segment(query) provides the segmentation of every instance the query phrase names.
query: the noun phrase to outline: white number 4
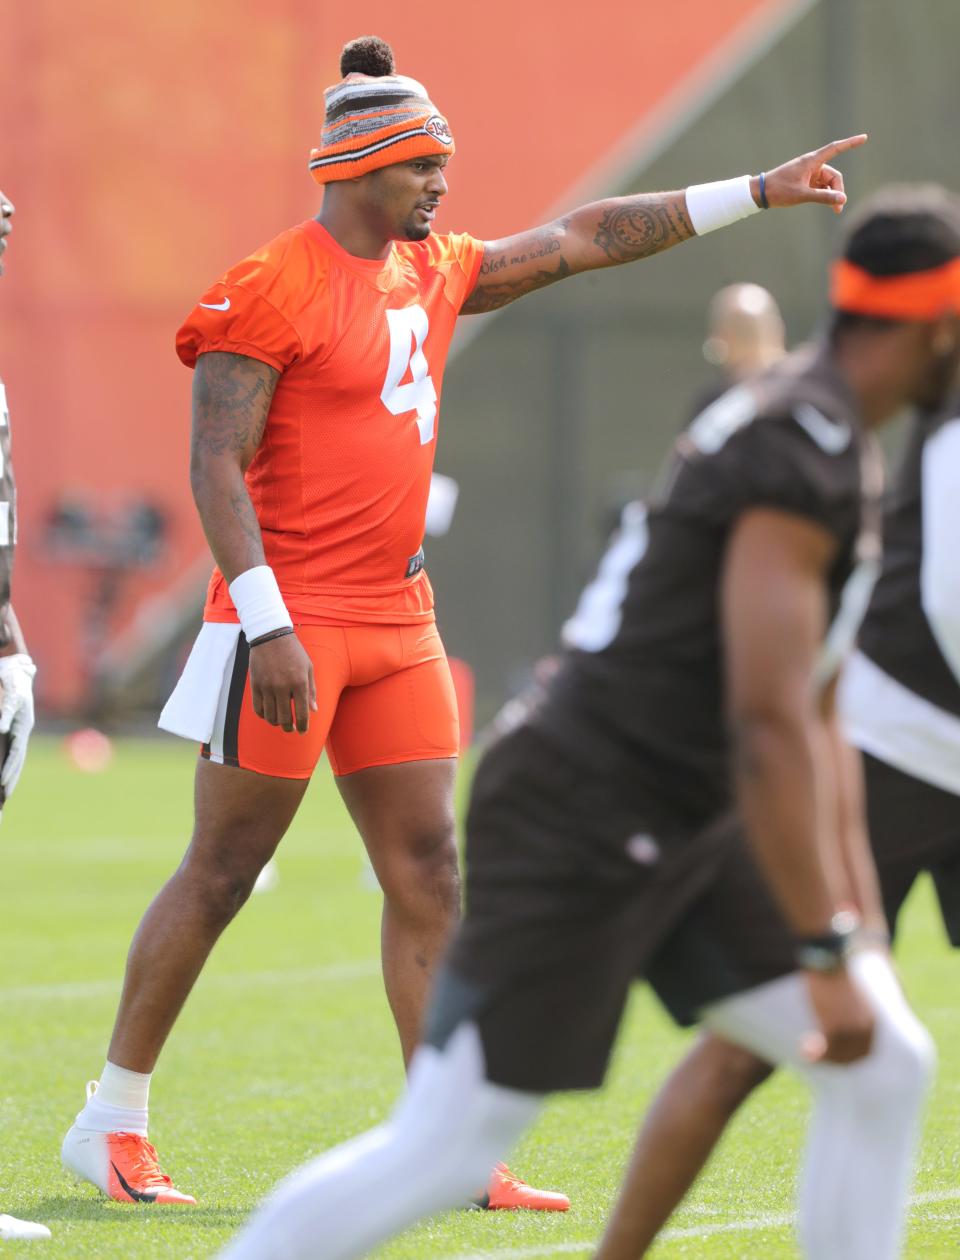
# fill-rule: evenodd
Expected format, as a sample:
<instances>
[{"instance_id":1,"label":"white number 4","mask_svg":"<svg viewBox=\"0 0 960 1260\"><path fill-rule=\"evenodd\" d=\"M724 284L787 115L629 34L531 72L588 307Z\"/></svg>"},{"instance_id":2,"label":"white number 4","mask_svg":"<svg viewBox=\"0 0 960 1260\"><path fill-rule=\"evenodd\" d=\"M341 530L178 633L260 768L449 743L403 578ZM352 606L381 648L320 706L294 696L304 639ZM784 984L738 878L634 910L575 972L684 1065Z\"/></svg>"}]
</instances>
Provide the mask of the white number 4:
<instances>
[{"instance_id":1,"label":"white number 4","mask_svg":"<svg viewBox=\"0 0 960 1260\"><path fill-rule=\"evenodd\" d=\"M415 410L421 446L434 438L437 407L437 395L423 348L429 329L427 312L417 304L397 310L387 310L386 314L390 333L390 357L385 381L381 394L381 400L391 414L400 416ZM412 379L401 385L409 367Z\"/></svg>"}]
</instances>

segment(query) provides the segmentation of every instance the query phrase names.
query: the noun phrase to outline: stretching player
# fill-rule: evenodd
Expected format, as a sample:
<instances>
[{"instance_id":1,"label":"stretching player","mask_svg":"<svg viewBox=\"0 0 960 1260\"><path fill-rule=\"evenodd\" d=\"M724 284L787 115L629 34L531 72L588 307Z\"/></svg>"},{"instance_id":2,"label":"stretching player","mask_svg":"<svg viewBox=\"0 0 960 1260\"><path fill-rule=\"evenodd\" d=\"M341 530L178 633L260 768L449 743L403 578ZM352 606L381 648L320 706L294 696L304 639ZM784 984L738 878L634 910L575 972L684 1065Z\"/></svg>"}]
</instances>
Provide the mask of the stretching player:
<instances>
[{"instance_id":1,"label":"stretching player","mask_svg":"<svg viewBox=\"0 0 960 1260\"><path fill-rule=\"evenodd\" d=\"M419 1038L428 985L459 909L453 802L458 736L454 690L437 629L421 545L446 354L458 314L489 311L572 274L645 258L761 208L815 202L840 210L845 200L841 177L828 161L866 137L837 142L756 177L593 203L547 225L497 242L431 234L454 144L446 121L418 82L394 73L392 54L383 42L369 37L346 47L340 66L345 79L327 91L324 135L309 164L325 193L320 215L283 233L211 286L178 333L178 353L194 369L192 480L199 513L216 560L202 631L160 725L204 743L196 781L196 827L184 860L147 912L133 941L107 1065L62 1149L67 1166L119 1201L192 1203L161 1171L146 1136L149 1080L168 1034L210 951L288 828L324 747L384 893L383 966L387 993L407 1062ZM498 1168L483 1201L488 1207L566 1208L566 1197L533 1191Z\"/></svg>"},{"instance_id":2,"label":"stretching player","mask_svg":"<svg viewBox=\"0 0 960 1260\"><path fill-rule=\"evenodd\" d=\"M0 731L6 750L0 771L0 810L14 789L25 761L28 742L34 719L32 690L35 671L10 601L10 593L14 546L16 539L16 497L10 453L10 426L4 385L0 380L0 686L3 696L0 706ZM45 1226L0 1213L0 1240L25 1240L50 1238L50 1230ZM0 191L0 276L4 272L3 256L7 247L7 237L12 230L13 205Z\"/></svg>"},{"instance_id":3,"label":"stretching player","mask_svg":"<svg viewBox=\"0 0 960 1260\"><path fill-rule=\"evenodd\" d=\"M425 1214L456 1204L486 1165L509 1152L551 1090L599 1085L632 978L647 976L680 1022L700 1021L773 1062L790 1064L809 1080L815 1099L801 1212L802 1243L810 1260L887 1260L896 1255L911 1173L916 1129L934 1054L929 1038L908 1009L883 950L852 952L857 920L843 905L855 900L869 924L883 918L849 766L838 772L831 682L852 641L879 564L881 458L871 430L906 404L937 405L960 362L954 319L929 314L921 323L846 327L716 401L680 436L651 509L630 519L604 564L606 599L598 598L537 707L487 752L476 773L467 824L467 913L441 973L406 1096L388 1123L294 1173L224 1254L225 1260L307 1260L322 1236L324 1260L357 1258ZM922 287L920 273L957 252L951 229L919 193L915 211L875 207L856 225L840 272L845 290L875 287L879 272ZM751 845L728 825L735 798Z\"/></svg>"},{"instance_id":4,"label":"stretching player","mask_svg":"<svg viewBox=\"0 0 960 1260\"><path fill-rule=\"evenodd\" d=\"M884 566L859 638L859 648L844 671L839 697L846 736L863 752L868 831L877 866L887 923L894 929L905 897L922 870L932 873L951 943L960 947L960 570L955 559L960 523L960 407L956 402L945 410L915 418L884 519ZM772 1070L768 1063L743 1048L710 1034L703 1036L662 1088L640 1133L628 1176L597 1260L633 1260L643 1255L694 1179L739 1105ZM940 202L942 218L954 223L926 239L915 256L928 267L914 276L882 275L867 279L839 270L834 283L834 338L857 336L874 342L878 358L898 341L903 344L946 314L938 332L946 358L960 336L960 202L943 194L930 194ZM876 249L895 257L898 223L894 217L877 236ZM889 193L888 204L906 209L916 203L915 189ZM860 1169L849 1167L838 1184L845 1191Z\"/></svg>"}]
</instances>

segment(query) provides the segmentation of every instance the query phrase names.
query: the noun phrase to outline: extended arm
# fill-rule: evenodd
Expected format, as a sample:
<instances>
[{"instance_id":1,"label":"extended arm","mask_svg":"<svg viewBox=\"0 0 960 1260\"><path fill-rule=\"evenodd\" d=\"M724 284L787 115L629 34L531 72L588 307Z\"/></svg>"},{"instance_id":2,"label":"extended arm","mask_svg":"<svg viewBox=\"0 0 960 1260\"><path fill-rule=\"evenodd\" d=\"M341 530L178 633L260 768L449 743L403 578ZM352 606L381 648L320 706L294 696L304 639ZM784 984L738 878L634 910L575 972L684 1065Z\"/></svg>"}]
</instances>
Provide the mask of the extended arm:
<instances>
[{"instance_id":1,"label":"extended arm","mask_svg":"<svg viewBox=\"0 0 960 1260\"><path fill-rule=\"evenodd\" d=\"M266 565L260 526L243 477L262 439L279 373L261 361L232 353L212 352L199 356L194 375L191 457L191 485L203 528L216 561L228 582L251 646L250 675L254 711L272 725L301 732L308 730L310 708L315 707L314 673L308 656L293 633L256 643L257 635L292 626L271 572Z\"/></svg>"},{"instance_id":2,"label":"extended arm","mask_svg":"<svg viewBox=\"0 0 960 1260\"><path fill-rule=\"evenodd\" d=\"M703 191L721 186L702 185L688 203L687 190L606 199L584 206L544 226L503 239L485 243L483 260L476 285L462 310L466 314L486 312L505 305L523 295L580 272L617 265L652 256L724 222L731 222L761 205L759 176L749 180L746 207L736 208L736 197L718 193L720 206L732 204L731 218L711 212L711 195ZM765 177L765 197L770 208L816 202L840 209L846 201L841 174L828 164L835 155L863 143L867 136L857 136L833 143L771 170Z\"/></svg>"}]
</instances>

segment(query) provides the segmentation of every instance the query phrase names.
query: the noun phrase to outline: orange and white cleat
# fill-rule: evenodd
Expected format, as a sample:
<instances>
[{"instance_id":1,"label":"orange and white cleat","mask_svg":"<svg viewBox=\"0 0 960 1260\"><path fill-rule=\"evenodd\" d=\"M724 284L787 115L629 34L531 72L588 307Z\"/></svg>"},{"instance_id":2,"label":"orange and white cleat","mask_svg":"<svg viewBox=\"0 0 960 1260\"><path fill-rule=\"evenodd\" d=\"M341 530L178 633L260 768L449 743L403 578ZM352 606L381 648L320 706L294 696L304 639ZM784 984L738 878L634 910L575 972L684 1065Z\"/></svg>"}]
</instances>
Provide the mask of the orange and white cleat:
<instances>
[{"instance_id":1,"label":"orange and white cleat","mask_svg":"<svg viewBox=\"0 0 960 1260\"><path fill-rule=\"evenodd\" d=\"M486 1192L479 1200L477 1206L486 1210L514 1210L523 1209L539 1211L568 1211L570 1206L569 1198L560 1192L540 1190L533 1187L518 1177L503 1163L498 1163L494 1167Z\"/></svg>"},{"instance_id":2,"label":"orange and white cleat","mask_svg":"<svg viewBox=\"0 0 960 1260\"><path fill-rule=\"evenodd\" d=\"M168 1205L196 1205L196 1199L176 1189L171 1179L160 1170L156 1149L144 1136L129 1132L104 1133L83 1129L73 1124L62 1143L61 1156L64 1167L78 1178L90 1182L105 1195L119 1202Z\"/></svg>"}]
</instances>

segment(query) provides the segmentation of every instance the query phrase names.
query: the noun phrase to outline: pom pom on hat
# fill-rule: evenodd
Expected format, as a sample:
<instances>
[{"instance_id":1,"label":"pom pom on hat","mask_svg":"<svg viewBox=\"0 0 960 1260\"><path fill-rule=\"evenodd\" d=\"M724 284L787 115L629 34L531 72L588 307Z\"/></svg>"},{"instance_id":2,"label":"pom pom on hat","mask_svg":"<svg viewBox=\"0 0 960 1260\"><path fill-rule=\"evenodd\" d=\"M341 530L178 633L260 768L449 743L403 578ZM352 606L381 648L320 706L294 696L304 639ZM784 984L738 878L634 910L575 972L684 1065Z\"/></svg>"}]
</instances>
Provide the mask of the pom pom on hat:
<instances>
[{"instance_id":1,"label":"pom pom on hat","mask_svg":"<svg viewBox=\"0 0 960 1260\"><path fill-rule=\"evenodd\" d=\"M372 77L381 77L395 74L395 61L392 49L385 41L375 36L362 36L348 42L343 48L340 61L340 73L344 77L352 73L360 73Z\"/></svg>"}]
</instances>

